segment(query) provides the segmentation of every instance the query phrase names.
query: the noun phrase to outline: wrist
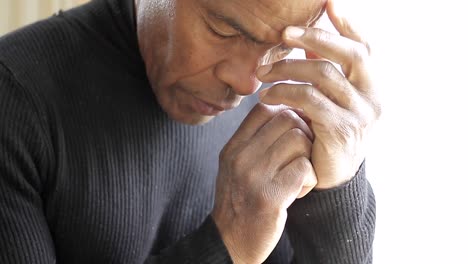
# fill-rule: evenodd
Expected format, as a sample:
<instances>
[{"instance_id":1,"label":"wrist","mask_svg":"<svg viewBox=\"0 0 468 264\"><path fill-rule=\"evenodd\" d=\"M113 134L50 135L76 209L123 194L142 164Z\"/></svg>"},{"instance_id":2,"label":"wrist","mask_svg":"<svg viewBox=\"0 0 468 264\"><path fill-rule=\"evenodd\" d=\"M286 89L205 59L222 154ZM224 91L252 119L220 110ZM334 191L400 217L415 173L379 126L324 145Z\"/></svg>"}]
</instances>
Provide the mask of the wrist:
<instances>
[{"instance_id":1,"label":"wrist","mask_svg":"<svg viewBox=\"0 0 468 264\"><path fill-rule=\"evenodd\" d=\"M313 191L320 191L333 189L338 188L352 181L359 173L364 163L364 161L358 165L356 169L350 170L354 172L352 174L348 173L349 174L342 173L341 176L336 176L330 177L327 179L322 179L318 177L318 182L316 186L314 187ZM327 175L331 175L333 173L331 173ZM337 175L336 172L335 175Z\"/></svg>"},{"instance_id":2,"label":"wrist","mask_svg":"<svg viewBox=\"0 0 468 264\"><path fill-rule=\"evenodd\" d=\"M227 223L226 225L226 221L223 221L223 215L219 214L214 211L211 215L218 229L220 235L232 261L235 264L247 264L247 262L243 261L241 257L240 256L239 251L235 243L235 241L229 231L231 229Z\"/></svg>"},{"instance_id":3,"label":"wrist","mask_svg":"<svg viewBox=\"0 0 468 264\"><path fill-rule=\"evenodd\" d=\"M345 184L351 181L354 177L354 175L350 177L345 177L335 178L331 180L327 180L321 181L319 178L317 184L314 188L313 190L317 190L318 191L323 190L327 190L336 188Z\"/></svg>"},{"instance_id":4,"label":"wrist","mask_svg":"<svg viewBox=\"0 0 468 264\"><path fill-rule=\"evenodd\" d=\"M336 188L341 186L349 182L354 178L358 171L358 169L350 173L338 173L331 173L324 175L327 177L317 177L317 184L314 188L314 190L327 190Z\"/></svg>"}]
</instances>

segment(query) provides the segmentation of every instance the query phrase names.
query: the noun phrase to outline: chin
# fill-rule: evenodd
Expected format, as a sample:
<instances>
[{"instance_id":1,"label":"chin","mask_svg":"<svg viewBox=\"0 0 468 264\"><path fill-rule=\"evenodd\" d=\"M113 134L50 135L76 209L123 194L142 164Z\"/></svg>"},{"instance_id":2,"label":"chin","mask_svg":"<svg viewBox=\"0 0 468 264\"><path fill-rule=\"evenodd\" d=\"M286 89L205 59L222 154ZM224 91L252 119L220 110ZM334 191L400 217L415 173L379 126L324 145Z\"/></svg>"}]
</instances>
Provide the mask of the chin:
<instances>
[{"instance_id":1,"label":"chin","mask_svg":"<svg viewBox=\"0 0 468 264\"><path fill-rule=\"evenodd\" d=\"M213 119L215 117L213 116L199 116L195 117L187 118L183 120L175 120L181 122L188 125L202 125L207 123Z\"/></svg>"},{"instance_id":2,"label":"chin","mask_svg":"<svg viewBox=\"0 0 468 264\"><path fill-rule=\"evenodd\" d=\"M194 111L187 102L187 97L181 96L180 94L176 94L180 96L173 96L166 94L159 94L159 96L156 96L158 102L163 110L169 117L171 119L177 122L189 125L201 125L206 123L213 119L216 116L208 115L204 115L201 113Z\"/></svg>"},{"instance_id":3,"label":"chin","mask_svg":"<svg viewBox=\"0 0 468 264\"><path fill-rule=\"evenodd\" d=\"M212 120L215 116L206 116L194 113L189 114L179 113L173 113L167 112L169 117L173 120L177 122L189 125L194 125L192 126L198 125L202 125L207 123Z\"/></svg>"}]
</instances>

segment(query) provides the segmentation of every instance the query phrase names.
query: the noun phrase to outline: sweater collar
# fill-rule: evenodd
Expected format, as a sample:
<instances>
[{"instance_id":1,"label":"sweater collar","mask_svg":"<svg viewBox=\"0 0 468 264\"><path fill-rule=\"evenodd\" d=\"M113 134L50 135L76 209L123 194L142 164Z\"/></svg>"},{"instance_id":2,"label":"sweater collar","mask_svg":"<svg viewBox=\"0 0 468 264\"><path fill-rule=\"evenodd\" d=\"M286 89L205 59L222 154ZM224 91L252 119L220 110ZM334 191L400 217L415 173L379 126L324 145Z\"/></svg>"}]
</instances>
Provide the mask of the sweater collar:
<instances>
[{"instance_id":1,"label":"sweater collar","mask_svg":"<svg viewBox=\"0 0 468 264\"><path fill-rule=\"evenodd\" d=\"M139 49L138 41L136 24L135 11L134 0L107 0L107 6L114 20L115 25L120 34L119 36L123 38L124 43L123 41L122 45L126 46L126 51L130 53L132 57L142 63L142 60Z\"/></svg>"}]
</instances>

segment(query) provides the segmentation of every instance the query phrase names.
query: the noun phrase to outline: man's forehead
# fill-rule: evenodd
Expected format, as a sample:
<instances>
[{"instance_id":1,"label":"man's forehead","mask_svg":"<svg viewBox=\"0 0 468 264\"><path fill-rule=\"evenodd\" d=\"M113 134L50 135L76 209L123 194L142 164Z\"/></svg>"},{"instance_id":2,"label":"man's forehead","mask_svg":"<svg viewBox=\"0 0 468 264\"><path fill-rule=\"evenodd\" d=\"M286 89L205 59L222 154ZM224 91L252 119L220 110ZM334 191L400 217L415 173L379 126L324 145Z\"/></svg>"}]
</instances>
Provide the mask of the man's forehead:
<instances>
[{"instance_id":1,"label":"man's forehead","mask_svg":"<svg viewBox=\"0 0 468 264\"><path fill-rule=\"evenodd\" d=\"M249 2L259 7L264 12L271 16L272 18L283 22L285 26L290 25L306 25L306 23L318 17L319 14L321 14L327 0L236 0L232 2Z\"/></svg>"},{"instance_id":2,"label":"man's forehead","mask_svg":"<svg viewBox=\"0 0 468 264\"><path fill-rule=\"evenodd\" d=\"M278 41L284 28L291 25L302 26L307 26L314 22L323 12L326 0L204 0L211 12L215 13L221 17L228 17L232 20L241 25L243 29L250 32L255 30L254 34L264 42L274 42Z\"/></svg>"}]
</instances>

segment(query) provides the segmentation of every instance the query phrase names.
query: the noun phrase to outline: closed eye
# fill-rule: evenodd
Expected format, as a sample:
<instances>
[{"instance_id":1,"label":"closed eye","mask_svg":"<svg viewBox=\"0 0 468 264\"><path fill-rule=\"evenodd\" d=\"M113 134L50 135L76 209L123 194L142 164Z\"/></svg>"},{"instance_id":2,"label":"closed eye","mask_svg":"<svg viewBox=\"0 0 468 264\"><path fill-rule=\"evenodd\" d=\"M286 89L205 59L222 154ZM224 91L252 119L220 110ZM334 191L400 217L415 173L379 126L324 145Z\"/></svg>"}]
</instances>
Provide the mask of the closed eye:
<instances>
[{"instance_id":1,"label":"closed eye","mask_svg":"<svg viewBox=\"0 0 468 264\"><path fill-rule=\"evenodd\" d=\"M220 28L213 25L210 25L207 21L206 23L208 28L211 32L213 34L217 37L222 38L230 38L235 37L240 35L240 32L233 28L228 32L230 30L221 30Z\"/></svg>"}]
</instances>

